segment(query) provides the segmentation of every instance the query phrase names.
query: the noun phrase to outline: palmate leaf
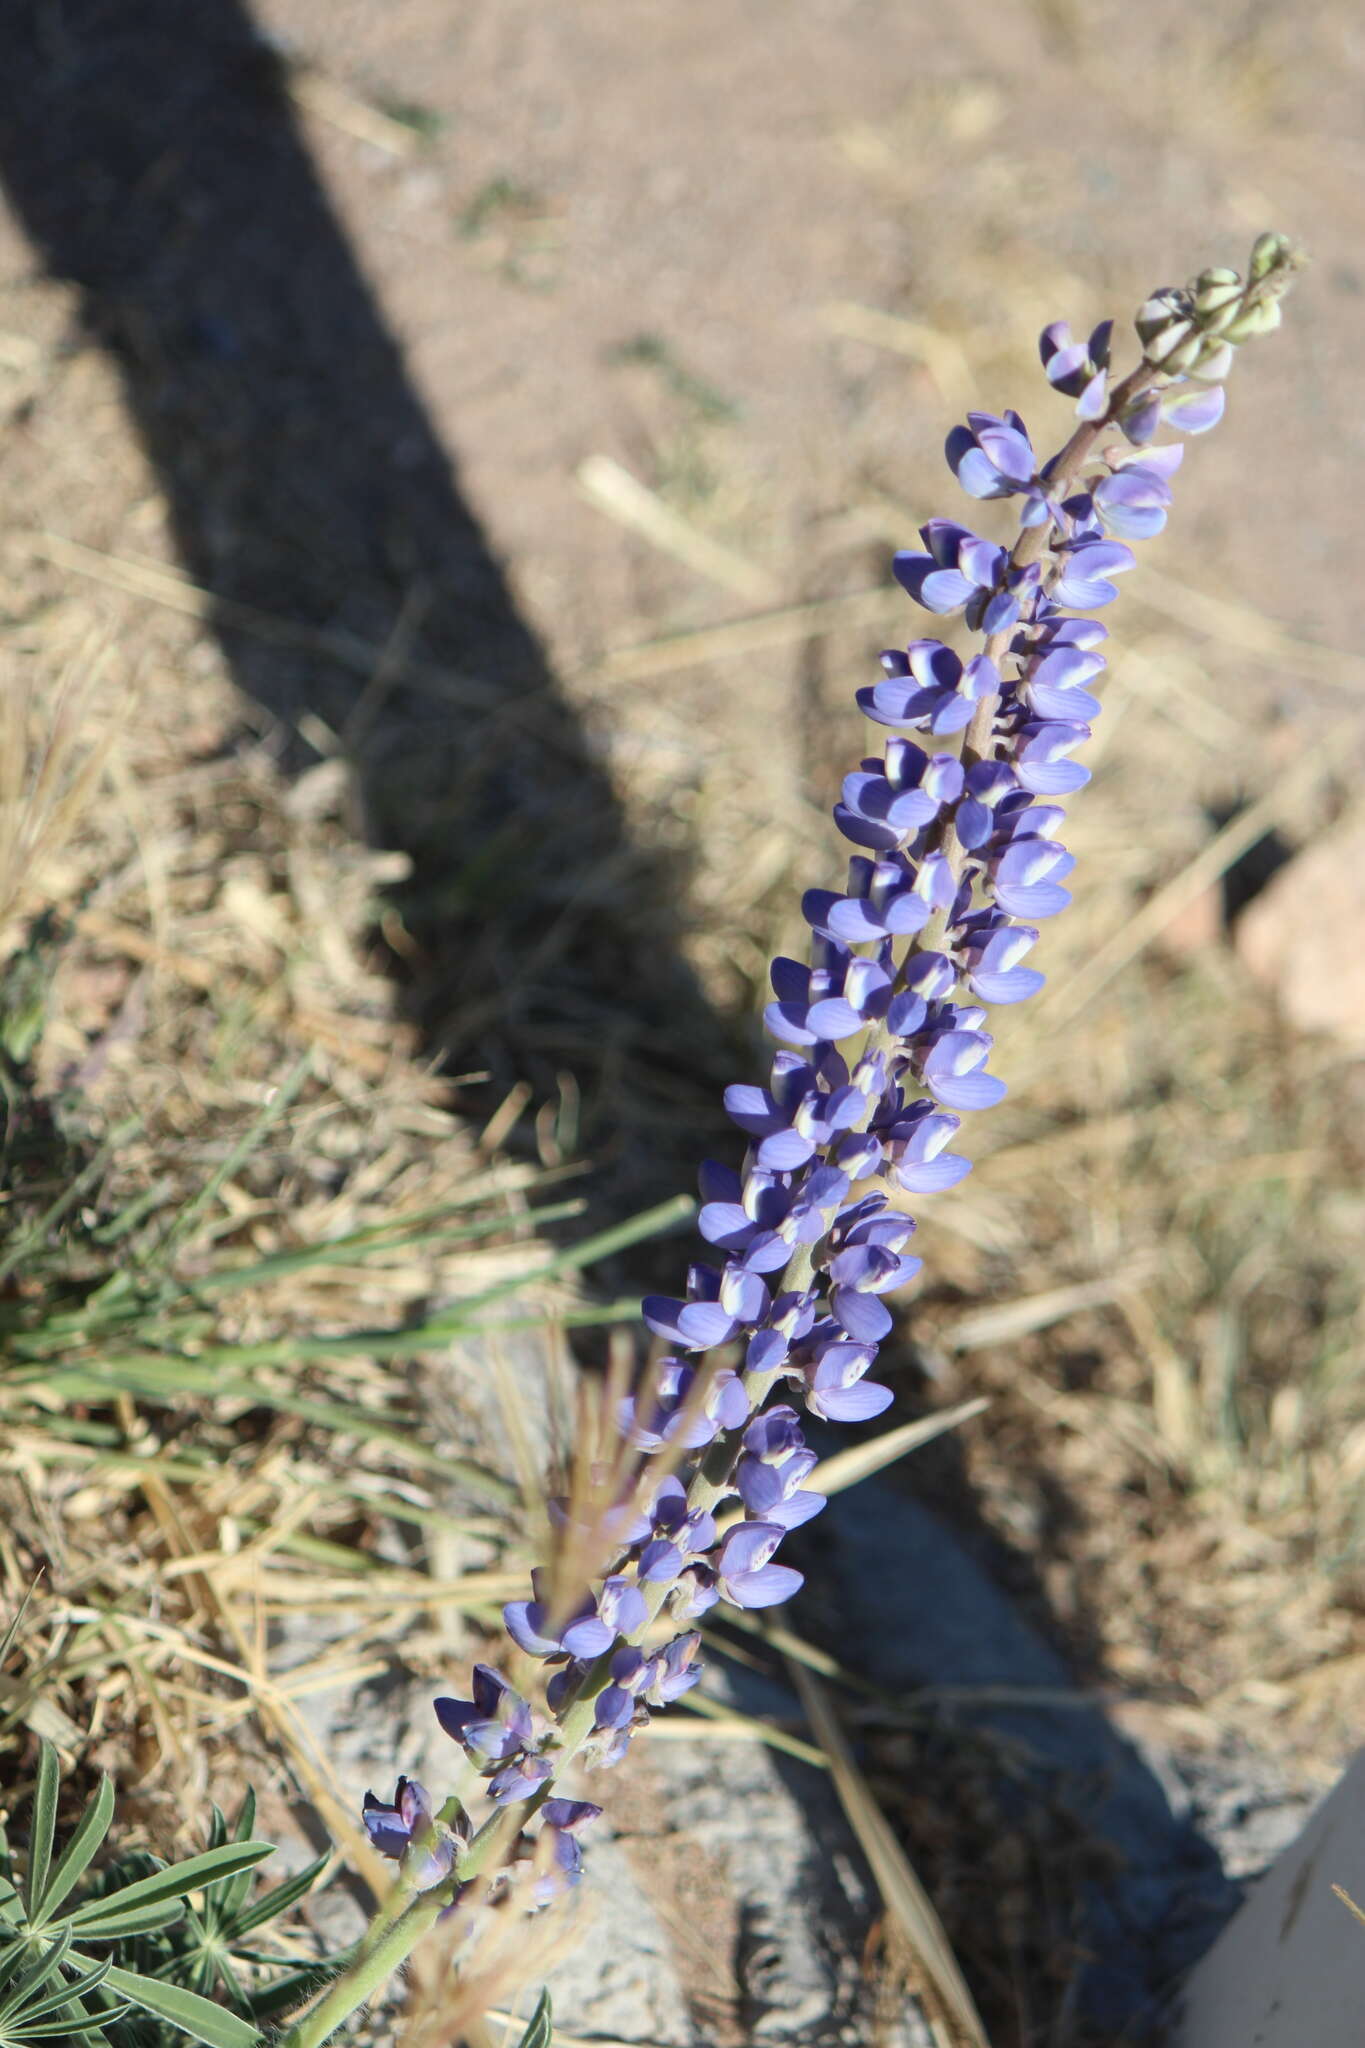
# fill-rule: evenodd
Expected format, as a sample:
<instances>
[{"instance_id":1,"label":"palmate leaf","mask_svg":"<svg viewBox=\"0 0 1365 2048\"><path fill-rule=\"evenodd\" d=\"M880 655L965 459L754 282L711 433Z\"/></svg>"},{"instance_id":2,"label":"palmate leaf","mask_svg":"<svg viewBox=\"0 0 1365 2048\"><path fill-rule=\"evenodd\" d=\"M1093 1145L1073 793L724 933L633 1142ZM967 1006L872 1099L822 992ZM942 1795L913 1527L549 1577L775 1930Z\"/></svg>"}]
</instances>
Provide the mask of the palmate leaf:
<instances>
[{"instance_id":1,"label":"palmate leaf","mask_svg":"<svg viewBox=\"0 0 1365 2048\"><path fill-rule=\"evenodd\" d=\"M5 1958L3 1981L21 1971L0 2000L0 2042L55 2038L70 2041L102 2028L128 2008L122 2005L92 2017L81 2002L82 1995L96 1989L108 1975L110 1964L100 1962L73 1982L64 1981L61 1972L68 1957L71 1936L68 1929L24 1970L24 1947L14 1944L15 1955Z\"/></svg>"},{"instance_id":2,"label":"palmate leaf","mask_svg":"<svg viewBox=\"0 0 1365 2048\"><path fill-rule=\"evenodd\" d=\"M169 1923L166 1917L149 1917L174 1904L177 1908L168 1918L179 1918L179 1903L186 1895L214 1881L251 1867L275 1852L274 1845L261 1840L226 1844L159 1871L109 1895L88 1901L74 1909L65 1919L84 1940L111 1940Z\"/></svg>"}]
</instances>

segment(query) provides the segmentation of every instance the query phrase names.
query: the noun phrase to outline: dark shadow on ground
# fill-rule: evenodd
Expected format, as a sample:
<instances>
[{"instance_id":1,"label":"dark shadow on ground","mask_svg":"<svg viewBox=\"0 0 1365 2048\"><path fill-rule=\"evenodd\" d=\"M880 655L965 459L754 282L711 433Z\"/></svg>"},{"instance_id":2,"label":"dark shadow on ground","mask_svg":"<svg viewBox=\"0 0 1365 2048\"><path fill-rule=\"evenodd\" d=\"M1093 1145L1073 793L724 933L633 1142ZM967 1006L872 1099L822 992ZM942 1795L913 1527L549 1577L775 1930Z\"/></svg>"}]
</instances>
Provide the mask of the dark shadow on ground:
<instances>
[{"instance_id":1,"label":"dark shadow on ground","mask_svg":"<svg viewBox=\"0 0 1365 2048\"><path fill-rule=\"evenodd\" d=\"M356 761L366 837L412 855L413 881L401 894L400 973L426 1049L461 1072L487 1070L487 1104L524 1076L545 1096L567 1072L583 1091L586 1147L605 1167L597 1214L672 1193L691 1173L720 1079L733 1076L733 1049L678 952L678 920L687 878L631 841L609 779L517 608L334 215L299 135L282 61L234 0L10 0L0 41L0 170L12 204L50 274L79 285L87 327L119 364L133 414L168 500L183 567L218 600L212 622L242 688L270 715L295 766L329 735ZM290 646L241 629L241 606L281 624ZM362 651L408 638L399 677ZM354 636L354 659L337 659L312 633Z\"/></svg>"}]
</instances>

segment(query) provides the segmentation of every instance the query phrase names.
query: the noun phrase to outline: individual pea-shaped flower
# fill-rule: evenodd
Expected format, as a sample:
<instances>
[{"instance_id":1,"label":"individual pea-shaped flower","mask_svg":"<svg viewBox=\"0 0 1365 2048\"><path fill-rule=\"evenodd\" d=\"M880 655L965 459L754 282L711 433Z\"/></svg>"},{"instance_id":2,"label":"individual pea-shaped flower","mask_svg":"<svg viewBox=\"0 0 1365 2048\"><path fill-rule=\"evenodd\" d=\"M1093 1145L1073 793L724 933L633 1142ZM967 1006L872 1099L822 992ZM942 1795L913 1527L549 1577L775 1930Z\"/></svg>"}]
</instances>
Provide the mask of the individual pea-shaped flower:
<instances>
[{"instance_id":1,"label":"individual pea-shaped flower","mask_svg":"<svg viewBox=\"0 0 1365 2048\"><path fill-rule=\"evenodd\" d=\"M474 1761L482 1766L502 1762L536 1739L535 1718L528 1704L498 1672L483 1664L475 1664L471 1676L472 1702L440 1697L433 1704L441 1729L461 1744Z\"/></svg>"},{"instance_id":2,"label":"individual pea-shaped flower","mask_svg":"<svg viewBox=\"0 0 1365 2048\"><path fill-rule=\"evenodd\" d=\"M442 1882L454 1869L457 1844L456 1834L435 1816L429 1795L418 1781L399 1776L392 1804L381 1803L371 1791L366 1793L361 1816L373 1846L386 1858L408 1858L407 1872L416 1890L426 1890Z\"/></svg>"},{"instance_id":3,"label":"individual pea-shaped flower","mask_svg":"<svg viewBox=\"0 0 1365 2048\"><path fill-rule=\"evenodd\" d=\"M688 1270L688 1300L650 1296L641 1310L654 1332L689 1350L705 1350L729 1341L744 1327L763 1322L770 1302L763 1280L742 1261L731 1260L721 1270L698 1263Z\"/></svg>"},{"instance_id":4,"label":"individual pea-shaped flower","mask_svg":"<svg viewBox=\"0 0 1365 2048\"><path fill-rule=\"evenodd\" d=\"M1086 343L1076 343L1068 322L1058 321L1044 329L1040 338L1039 349L1046 376L1054 388L1077 398L1076 415L1086 421L1103 418L1107 403L1107 377L1113 322L1104 321L1094 329Z\"/></svg>"},{"instance_id":5,"label":"individual pea-shaped flower","mask_svg":"<svg viewBox=\"0 0 1365 2048\"><path fill-rule=\"evenodd\" d=\"M925 639L912 642L906 650L888 650L880 656L885 675L880 683L857 690L857 702L865 715L886 726L921 726L938 737L964 730L980 701L997 694L1001 684L996 666L984 655L973 656L965 665L956 653L939 640ZM846 836L857 837L849 831L843 806L837 806L834 819Z\"/></svg>"},{"instance_id":6,"label":"individual pea-shaped flower","mask_svg":"<svg viewBox=\"0 0 1365 2048\"><path fill-rule=\"evenodd\" d=\"M665 1357L653 1368L639 1392L622 1400L617 1415L622 1434L639 1450L656 1451L666 1443L693 1450L709 1443L724 1429L736 1426L748 1412L748 1403L734 1371L726 1367L709 1376L699 1398L694 1392L697 1384L696 1369L675 1358Z\"/></svg>"},{"instance_id":7,"label":"individual pea-shaped flower","mask_svg":"<svg viewBox=\"0 0 1365 2048\"><path fill-rule=\"evenodd\" d=\"M1040 936L1035 928L1012 923L996 912L982 913L962 945L971 989L984 1003L1009 1004L1027 1000L1044 985L1043 974L1020 965Z\"/></svg>"},{"instance_id":8,"label":"individual pea-shaped flower","mask_svg":"<svg viewBox=\"0 0 1365 2048\"><path fill-rule=\"evenodd\" d=\"M550 1758L523 1752L513 1758L489 1779L487 1786L488 1796L497 1804L506 1804L533 1797L553 1774L554 1766Z\"/></svg>"},{"instance_id":9,"label":"individual pea-shaped flower","mask_svg":"<svg viewBox=\"0 0 1365 2048\"><path fill-rule=\"evenodd\" d=\"M701 1670L696 1661L702 1639L696 1631L689 1631L674 1638L648 1659L648 1678L643 1688L644 1697L652 1704L662 1707L674 1702L699 1682Z\"/></svg>"},{"instance_id":10,"label":"individual pea-shaped flower","mask_svg":"<svg viewBox=\"0 0 1365 2048\"><path fill-rule=\"evenodd\" d=\"M722 1544L715 1570L721 1598L741 1608L760 1608L779 1604L792 1597L804 1582L802 1573L770 1562L787 1530L775 1522L745 1521L730 1529Z\"/></svg>"},{"instance_id":11,"label":"individual pea-shaped flower","mask_svg":"<svg viewBox=\"0 0 1365 2048\"><path fill-rule=\"evenodd\" d=\"M935 1100L954 1110L979 1110L994 1106L1007 1092L1005 1083L985 1070L994 1041L988 1033L968 1027L946 1031L930 1043L918 1060L919 1073Z\"/></svg>"},{"instance_id":12,"label":"individual pea-shaped flower","mask_svg":"<svg viewBox=\"0 0 1365 2048\"><path fill-rule=\"evenodd\" d=\"M507 1603L503 1611L504 1624L515 1642L529 1654L541 1658L565 1654L575 1658L592 1659L610 1647L618 1635L628 1635L644 1625L646 1614L645 1600L634 1580L619 1574L606 1578L602 1591L595 1599L590 1595L566 1615L557 1614L547 1573L539 1569L532 1572L533 1600Z\"/></svg>"},{"instance_id":13,"label":"individual pea-shaped flower","mask_svg":"<svg viewBox=\"0 0 1365 2048\"><path fill-rule=\"evenodd\" d=\"M1117 598L1118 590L1109 578L1133 568L1136 560L1131 550L1121 542L1091 538L1082 538L1061 543L1055 551L1062 564L1061 573L1053 588L1053 597L1058 604L1072 610L1085 612L1102 607Z\"/></svg>"},{"instance_id":14,"label":"individual pea-shaped flower","mask_svg":"<svg viewBox=\"0 0 1365 2048\"><path fill-rule=\"evenodd\" d=\"M1054 796L1073 793L1090 781L1090 770L1068 757L1092 735L1086 724L1057 720L1028 721L1020 730L1014 746L1014 769L1020 784L1032 794Z\"/></svg>"},{"instance_id":15,"label":"individual pea-shaped flower","mask_svg":"<svg viewBox=\"0 0 1365 2048\"><path fill-rule=\"evenodd\" d=\"M743 1436L744 1452L736 1468L735 1482L749 1517L793 1528L802 1525L825 1506L825 1497L804 1489L803 1482L816 1467L817 1455L806 1447L794 1409L780 1404L755 1419Z\"/></svg>"},{"instance_id":16,"label":"individual pea-shaped flower","mask_svg":"<svg viewBox=\"0 0 1365 2048\"><path fill-rule=\"evenodd\" d=\"M947 460L963 489L977 499L991 499L1011 495L1029 489L1036 477L1037 461L1021 417L1011 410L1003 418L984 412L969 412L967 425L952 428L945 446Z\"/></svg>"},{"instance_id":17,"label":"individual pea-shaped flower","mask_svg":"<svg viewBox=\"0 0 1365 2048\"><path fill-rule=\"evenodd\" d=\"M554 1865L553 1875L566 1884L576 1884L581 1876L582 1855L578 1835L601 1816L603 1809L591 1802L552 1797L544 1801L540 1810Z\"/></svg>"},{"instance_id":18,"label":"individual pea-shaped flower","mask_svg":"<svg viewBox=\"0 0 1365 2048\"><path fill-rule=\"evenodd\" d=\"M1064 644L1047 649L1030 661L1016 688L1016 697L1037 719L1081 723L1099 716L1100 703L1084 686L1102 673L1106 665L1102 657L1090 650Z\"/></svg>"},{"instance_id":19,"label":"individual pea-shaped flower","mask_svg":"<svg viewBox=\"0 0 1365 2048\"><path fill-rule=\"evenodd\" d=\"M844 779L841 804L836 807L836 823L853 842L887 851L898 847L934 820L945 805L956 800L962 789L963 771L960 761L951 754L928 755L904 737L888 742L884 759L869 759Z\"/></svg>"},{"instance_id":20,"label":"individual pea-shaped flower","mask_svg":"<svg viewBox=\"0 0 1365 2048\"><path fill-rule=\"evenodd\" d=\"M752 1271L776 1270L786 1263L790 1245L778 1232L789 1215L793 1192L780 1174L755 1167L741 1180L737 1172L716 1162L707 1162L702 1169L699 1182L704 1202L698 1217L698 1230L707 1241L742 1259Z\"/></svg>"},{"instance_id":21,"label":"individual pea-shaped flower","mask_svg":"<svg viewBox=\"0 0 1365 2048\"><path fill-rule=\"evenodd\" d=\"M833 1340L822 1345L806 1372L806 1405L809 1411L832 1422L865 1421L884 1411L894 1398L889 1388L867 1380L865 1376L876 1356L876 1344Z\"/></svg>"},{"instance_id":22,"label":"individual pea-shaped flower","mask_svg":"<svg viewBox=\"0 0 1365 2048\"><path fill-rule=\"evenodd\" d=\"M1058 842L1040 834L1024 834L1013 838L1001 853L990 862L997 901L1010 915L1036 922L1058 914L1071 902L1070 892L1060 885L1074 865L1074 857Z\"/></svg>"},{"instance_id":23,"label":"individual pea-shaped flower","mask_svg":"<svg viewBox=\"0 0 1365 2048\"><path fill-rule=\"evenodd\" d=\"M1171 501L1170 479L1181 463L1185 449L1177 442L1158 448L1148 448L1131 453L1106 452L1111 472L1094 483L1090 494L1106 531L1127 540L1150 538L1165 527L1167 508Z\"/></svg>"},{"instance_id":24,"label":"individual pea-shaped flower","mask_svg":"<svg viewBox=\"0 0 1365 2048\"><path fill-rule=\"evenodd\" d=\"M710 1513L702 1509L688 1510L685 1488L675 1475L670 1475L660 1485L653 1509L653 1535L641 1549L637 1564L640 1583L671 1583L680 1573L689 1557L707 1552L716 1542L716 1525Z\"/></svg>"},{"instance_id":25,"label":"individual pea-shaped flower","mask_svg":"<svg viewBox=\"0 0 1365 2048\"><path fill-rule=\"evenodd\" d=\"M962 1120L956 1115L936 1108L930 1100L920 1099L897 1111L886 1132L887 1151L894 1178L905 1191L917 1194L943 1191L956 1185L972 1171L970 1160L946 1151Z\"/></svg>"},{"instance_id":26,"label":"individual pea-shaped flower","mask_svg":"<svg viewBox=\"0 0 1365 2048\"><path fill-rule=\"evenodd\" d=\"M1015 567L1006 549L987 541L953 521L933 519L919 530L928 552L901 551L893 559L894 574L911 596L929 610L942 615L962 609L969 631L991 634L1012 625L1020 616L1021 604L1038 588L1042 568L1036 563Z\"/></svg>"},{"instance_id":27,"label":"individual pea-shaped flower","mask_svg":"<svg viewBox=\"0 0 1365 2048\"><path fill-rule=\"evenodd\" d=\"M851 1229L827 1266L831 1284L830 1307L840 1327L855 1343L878 1344L892 1326L892 1316L878 1297L905 1284L920 1271L922 1260L902 1255L900 1248L914 1229L910 1218L891 1218L869 1217Z\"/></svg>"},{"instance_id":28,"label":"individual pea-shaped flower","mask_svg":"<svg viewBox=\"0 0 1365 2048\"><path fill-rule=\"evenodd\" d=\"M770 975L778 999L765 1013L774 1036L804 1045L836 1041L862 1029L865 1023L885 1013L893 985L893 970L883 959L851 954L842 941L828 941L816 949L820 965L808 969L782 957L773 962ZM784 1115L785 1106L774 1096L771 1109L758 1089L727 1090L726 1107L733 1120L761 1140L757 1156L762 1165L804 1166L818 1147L825 1116L808 1094ZM898 877L890 877L880 906L901 922L927 919L928 912L911 885L898 892L905 900L896 903ZM827 891L809 891L803 907L808 918L828 919L848 905L847 924L859 921L858 899L842 899Z\"/></svg>"}]
</instances>

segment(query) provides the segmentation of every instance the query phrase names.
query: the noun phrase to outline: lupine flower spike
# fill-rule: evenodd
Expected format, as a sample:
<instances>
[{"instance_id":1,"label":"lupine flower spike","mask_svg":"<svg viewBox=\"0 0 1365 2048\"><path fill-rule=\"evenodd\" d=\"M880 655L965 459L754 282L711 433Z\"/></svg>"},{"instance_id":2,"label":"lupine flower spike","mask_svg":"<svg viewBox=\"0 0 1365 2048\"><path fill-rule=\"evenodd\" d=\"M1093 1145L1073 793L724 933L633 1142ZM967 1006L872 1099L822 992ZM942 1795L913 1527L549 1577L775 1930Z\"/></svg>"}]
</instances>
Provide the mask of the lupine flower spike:
<instances>
[{"instance_id":1,"label":"lupine flower spike","mask_svg":"<svg viewBox=\"0 0 1365 2048\"><path fill-rule=\"evenodd\" d=\"M1073 859L1061 842L1065 800L1090 779L1078 756L1099 713L1105 627L1095 620L1135 558L1129 545L1164 527L1184 444L1158 438L1164 428L1190 436L1216 425L1236 348L1275 327L1299 258L1282 236L1259 238L1245 278L1221 268L1148 298L1135 319L1141 357L1121 379L1111 371L1112 323L1077 341L1063 322L1045 329L1039 346L1048 385L1073 400L1076 426L1059 452L1041 460L1020 414L973 413L947 436L947 463L970 499L1014 500L1020 532L1007 548L950 519L931 519L893 565L898 582L928 614L961 617L981 644L965 659L933 636L884 654L881 679L858 691L859 708L892 736L844 780L833 820L854 849L845 887L807 892L808 957L774 961L767 1025L777 1045L767 1086L734 1085L724 1103L748 1145L742 1166L705 1165L699 1226L714 1256L691 1267L683 1296L645 1300L643 1319L667 1349L618 1409L631 1480L609 1502L612 1552L600 1581L563 1589L547 1574L504 1612L512 1642L548 1668L543 1716L490 1667L475 1667L471 1700L440 1699L435 1712L466 1758L464 1789L434 1815L422 1789L400 1779L392 1807L369 1801L365 1817L377 1846L400 1857L407 1914L287 2039L287 2048L315 2048L471 1880L530 1862L536 1904L579 1875L579 1833L600 1810L556 1791L569 1763L612 1765L650 1714L697 1683L699 1636L690 1624L718 1602L758 1609L790 1598L802 1575L775 1559L786 1534L820 1510L798 1408L832 1422L866 1421L893 1400L873 1369L893 1319L884 1299L916 1275L912 1218L887 1195L930 1195L963 1179L970 1165L951 1149L963 1116L996 1104L1006 1085L989 1071L991 1010L1032 997L1043 979L1027 962L1043 921L1065 910ZM471 1815L469 1784L482 1784L486 1818Z\"/></svg>"}]
</instances>

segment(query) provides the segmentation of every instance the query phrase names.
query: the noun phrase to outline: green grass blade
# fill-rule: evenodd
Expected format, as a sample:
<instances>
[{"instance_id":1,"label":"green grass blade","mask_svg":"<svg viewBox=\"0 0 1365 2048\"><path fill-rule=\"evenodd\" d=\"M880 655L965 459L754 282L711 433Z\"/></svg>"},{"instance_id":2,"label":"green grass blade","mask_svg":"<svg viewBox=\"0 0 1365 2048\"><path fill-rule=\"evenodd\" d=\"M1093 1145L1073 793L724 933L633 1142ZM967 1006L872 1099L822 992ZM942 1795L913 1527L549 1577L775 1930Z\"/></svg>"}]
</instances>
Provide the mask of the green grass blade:
<instances>
[{"instance_id":1,"label":"green grass blade","mask_svg":"<svg viewBox=\"0 0 1365 2048\"><path fill-rule=\"evenodd\" d=\"M152 1256L163 1263L184 1243L225 1183L233 1177L262 1141L270 1129L292 1105L312 1071L312 1053L305 1054L274 1091L269 1100L197 1193L176 1217L162 1238Z\"/></svg>"},{"instance_id":2,"label":"green grass blade","mask_svg":"<svg viewBox=\"0 0 1365 2048\"><path fill-rule=\"evenodd\" d=\"M255 2048L262 2038L258 2030L226 2009L180 1987L117 1967L109 1970L106 1985L137 2006L173 2024L193 2040L206 2044L206 2048Z\"/></svg>"},{"instance_id":3,"label":"green grass blade","mask_svg":"<svg viewBox=\"0 0 1365 2048\"><path fill-rule=\"evenodd\" d=\"M18 1609L6 1629L3 1637L0 1641L0 1664L2 1664L17 1636L18 1631L33 1594L34 1586L30 1586L25 1592Z\"/></svg>"},{"instance_id":4,"label":"green grass blade","mask_svg":"<svg viewBox=\"0 0 1365 2048\"><path fill-rule=\"evenodd\" d=\"M118 1152L141 1128L141 1121L135 1118L118 1125L87 1165L68 1185L52 1204L18 1236L0 1261L0 1283L28 1261L46 1241L58 1222L74 1208L91 1186L97 1182Z\"/></svg>"},{"instance_id":5,"label":"green grass blade","mask_svg":"<svg viewBox=\"0 0 1365 2048\"><path fill-rule=\"evenodd\" d=\"M84 1873L103 1842L113 1817L115 1801L112 1783L107 1776L103 1776L96 1794L86 1807L79 1823L44 1886L41 1897L30 1910L33 1924L39 1927L47 1923Z\"/></svg>"},{"instance_id":6,"label":"green grass blade","mask_svg":"<svg viewBox=\"0 0 1365 2048\"><path fill-rule=\"evenodd\" d=\"M44 1738L40 1747L30 1828L29 1862L26 1889L26 1901L30 1923L39 1914L51 1863L60 1779L60 1769L56 1748Z\"/></svg>"}]
</instances>

